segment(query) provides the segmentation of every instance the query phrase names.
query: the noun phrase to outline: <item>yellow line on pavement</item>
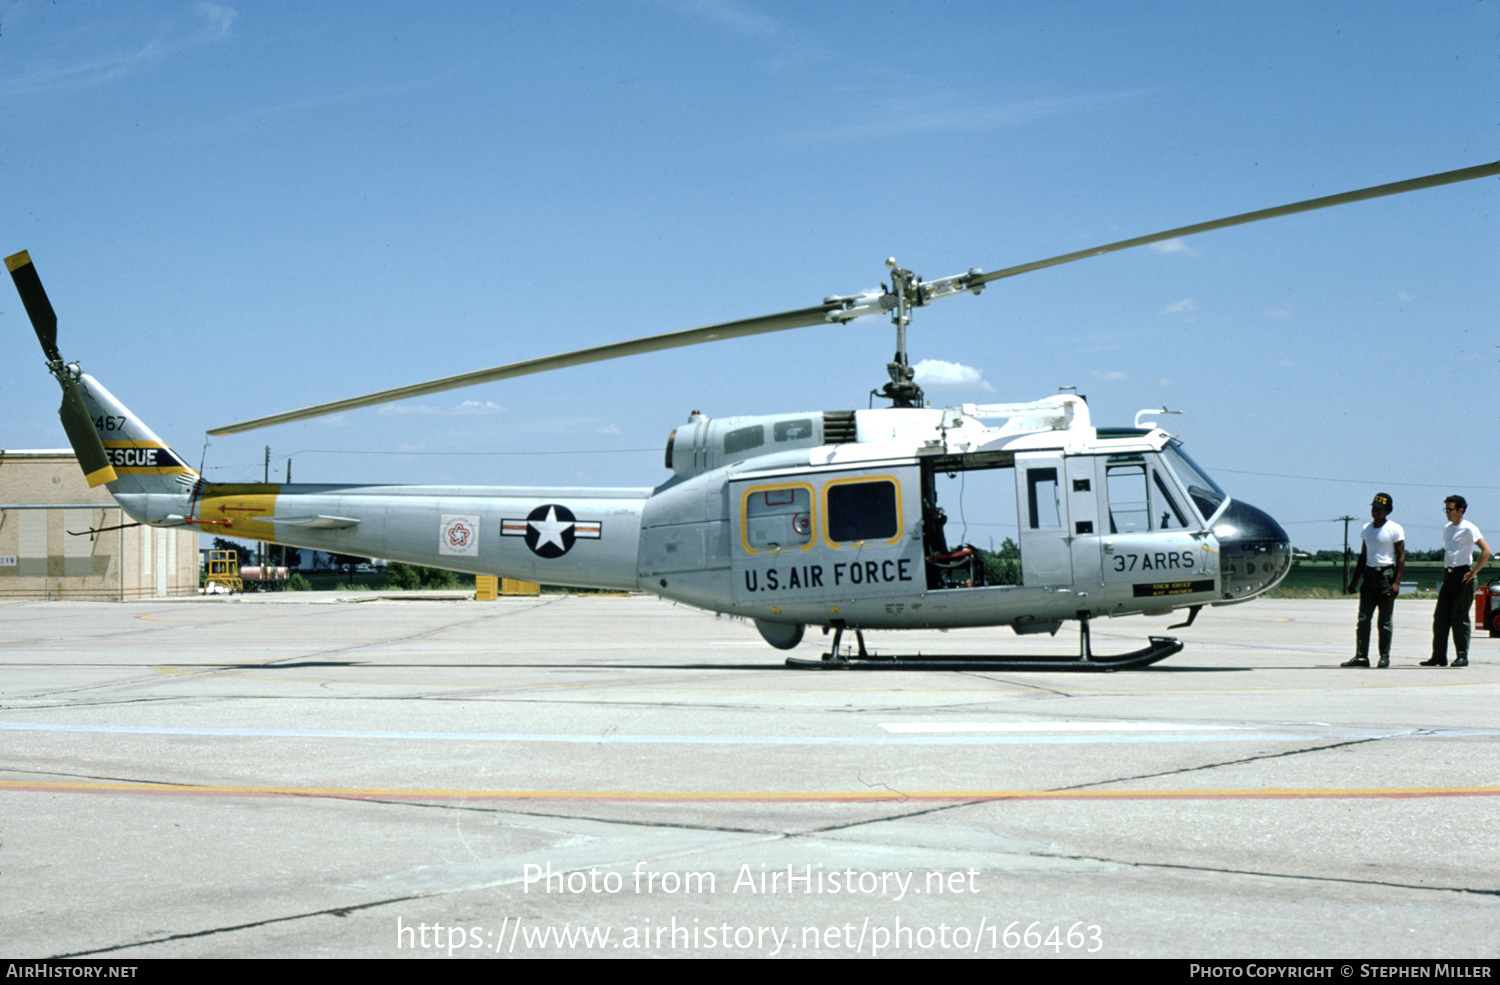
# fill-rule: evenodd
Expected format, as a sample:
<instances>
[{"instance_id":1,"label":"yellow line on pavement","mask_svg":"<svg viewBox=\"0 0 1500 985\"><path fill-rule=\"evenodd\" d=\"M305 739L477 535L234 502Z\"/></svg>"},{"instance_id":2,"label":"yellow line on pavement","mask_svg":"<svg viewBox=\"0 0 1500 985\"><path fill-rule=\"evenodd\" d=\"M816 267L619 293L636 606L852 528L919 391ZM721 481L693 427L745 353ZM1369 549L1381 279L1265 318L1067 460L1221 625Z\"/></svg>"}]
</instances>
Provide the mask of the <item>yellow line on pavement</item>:
<instances>
[{"instance_id":1,"label":"yellow line on pavement","mask_svg":"<svg viewBox=\"0 0 1500 985\"><path fill-rule=\"evenodd\" d=\"M658 802L854 802L883 803L919 801L976 802L1006 800L1051 801L1302 799L1397 799L1447 797L1500 796L1500 786L1463 787L1194 789L1048 790L856 791L631 791L420 789L161 784L110 782L0 780L0 792L107 793L396 800Z\"/></svg>"}]
</instances>

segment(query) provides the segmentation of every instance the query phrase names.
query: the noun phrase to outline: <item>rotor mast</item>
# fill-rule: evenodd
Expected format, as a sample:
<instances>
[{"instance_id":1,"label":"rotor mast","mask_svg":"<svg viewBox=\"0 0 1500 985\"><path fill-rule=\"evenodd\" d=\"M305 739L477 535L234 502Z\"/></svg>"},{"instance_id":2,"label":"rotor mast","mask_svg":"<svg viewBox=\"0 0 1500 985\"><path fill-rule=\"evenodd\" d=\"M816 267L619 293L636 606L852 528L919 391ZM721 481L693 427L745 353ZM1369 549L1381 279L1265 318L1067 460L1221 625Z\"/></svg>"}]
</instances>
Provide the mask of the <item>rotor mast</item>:
<instances>
[{"instance_id":1,"label":"rotor mast","mask_svg":"<svg viewBox=\"0 0 1500 985\"><path fill-rule=\"evenodd\" d=\"M907 329L911 320L911 310L939 299L966 292L978 295L984 286L977 278L983 275L980 269L972 268L965 273L927 282L909 270L898 266L894 256L884 261L891 274L890 286L882 285L883 294L873 299L871 295L827 299L846 303L846 309L829 314L830 320L844 320L880 310L892 310L892 321L896 328L896 351L892 362L886 366L891 380L874 394L892 400L892 405L897 408L920 407L924 404L923 390L914 381L914 371L909 362L907 348Z\"/></svg>"},{"instance_id":2,"label":"rotor mast","mask_svg":"<svg viewBox=\"0 0 1500 985\"><path fill-rule=\"evenodd\" d=\"M895 258L891 257L884 261L891 272L890 292L894 297L892 320L896 328L896 350L893 361L886 365L890 379L879 393L892 401L893 407L920 407L923 403L923 392L914 380L914 371L909 363L907 351L907 327L910 322L910 311L914 301L920 303L915 291L922 279L908 270L897 266Z\"/></svg>"}]
</instances>

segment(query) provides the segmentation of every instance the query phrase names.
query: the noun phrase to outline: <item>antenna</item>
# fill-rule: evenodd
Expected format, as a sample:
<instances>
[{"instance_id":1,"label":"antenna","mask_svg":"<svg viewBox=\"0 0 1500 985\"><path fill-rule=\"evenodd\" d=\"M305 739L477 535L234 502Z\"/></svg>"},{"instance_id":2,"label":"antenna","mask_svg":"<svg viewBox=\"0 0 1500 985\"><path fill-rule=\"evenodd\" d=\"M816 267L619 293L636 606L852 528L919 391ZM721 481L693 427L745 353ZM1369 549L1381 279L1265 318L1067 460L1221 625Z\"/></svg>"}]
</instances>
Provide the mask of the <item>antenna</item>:
<instances>
[{"instance_id":1,"label":"antenna","mask_svg":"<svg viewBox=\"0 0 1500 985\"><path fill-rule=\"evenodd\" d=\"M1141 419L1143 415L1151 414L1172 415L1181 415L1185 412L1178 410L1169 410L1165 404L1159 409L1150 408L1142 409L1136 413L1134 426L1137 428L1155 428L1159 426L1156 421L1143 422Z\"/></svg>"}]
</instances>

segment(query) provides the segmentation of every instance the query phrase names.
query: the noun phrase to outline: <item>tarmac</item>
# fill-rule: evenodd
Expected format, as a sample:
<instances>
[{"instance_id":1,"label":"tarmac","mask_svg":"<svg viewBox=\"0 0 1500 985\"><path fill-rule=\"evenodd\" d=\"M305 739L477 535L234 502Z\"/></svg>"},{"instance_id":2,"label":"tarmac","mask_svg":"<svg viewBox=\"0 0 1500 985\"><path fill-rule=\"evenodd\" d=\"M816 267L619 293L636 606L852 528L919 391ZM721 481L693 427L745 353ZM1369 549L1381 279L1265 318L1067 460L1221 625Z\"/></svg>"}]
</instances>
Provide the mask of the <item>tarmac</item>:
<instances>
[{"instance_id":1,"label":"tarmac","mask_svg":"<svg viewBox=\"0 0 1500 985\"><path fill-rule=\"evenodd\" d=\"M1316 958L1493 958L1500 954L1500 641L1476 633L1469 668L1425 669L1432 602L1399 601L1391 669L1339 669L1352 652L1355 601L1272 600L1208 610L1188 629L1137 616L1095 623L1094 650L1120 653L1164 632L1186 642L1185 651L1145 670L1110 673L789 671L749 624L640 596L551 596L476 602L454 594L350 592L96 603L57 601L0 603L0 955L9 958L718 956ZM1061 653L1077 650L1075 626L1047 639L991 630L867 634L877 654ZM830 638L810 633L797 652L814 657Z\"/></svg>"}]
</instances>

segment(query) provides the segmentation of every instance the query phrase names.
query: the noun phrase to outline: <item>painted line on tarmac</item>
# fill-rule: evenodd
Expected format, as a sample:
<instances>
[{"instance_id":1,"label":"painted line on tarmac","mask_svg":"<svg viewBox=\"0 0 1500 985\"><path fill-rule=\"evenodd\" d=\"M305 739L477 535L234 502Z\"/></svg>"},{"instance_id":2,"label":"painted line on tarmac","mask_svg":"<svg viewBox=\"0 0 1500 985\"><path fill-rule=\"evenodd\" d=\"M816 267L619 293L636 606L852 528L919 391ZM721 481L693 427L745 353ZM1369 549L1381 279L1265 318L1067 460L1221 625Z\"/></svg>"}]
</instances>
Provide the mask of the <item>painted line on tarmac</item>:
<instances>
[{"instance_id":1,"label":"painted line on tarmac","mask_svg":"<svg viewBox=\"0 0 1500 985\"><path fill-rule=\"evenodd\" d=\"M902 792L888 791L738 791L734 792L410 789L238 786L86 782L0 781L0 792L107 793L209 796L292 797L392 801L552 801L708 803L719 802L816 802L865 803L1025 801L1103 801L1136 800L1181 801L1296 799L1397 799L1500 796L1500 787L1193 789L1168 790L1012 791L995 790Z\"/></svg>"},{"instance_id":2,"label":"painted line on tarmac","mask_svg":"<svg viewBox=\"0 0 1500 985\"><path fill-rule=\"evenodd\" d=\"M887 732L899 734L955 733L1100 732L1174 732L1228 730L1252 730L1254 726L1115 721L1117 722L1031 722L1009 723L951 722L924 723L920 722L883 723L879 726Z\"/></svg>"},{"instance_id":3,"label":"painted line on tarmac","mask_svg":"<svg viewBox=\"0 0 1500 985\"><path fill-rule=\"evenodd\" d=\"M1154 733L1130 730L1143 723L1123 723L1125 729L1116 729L1107 724L1094 725L1086 734L958 732L902 735L826 736L782 736L496 733L244 728L80 725L74 724L0 722L0 731L13 731L121 735L241 738L487 742L610 745L842 746L1042 745L1053 744L1308 741L1494 735L1493 731L1443 730L1330 730L1310 725L1306 731L1241 731L1228 734Z\"/></svg>"}]
</instances>

